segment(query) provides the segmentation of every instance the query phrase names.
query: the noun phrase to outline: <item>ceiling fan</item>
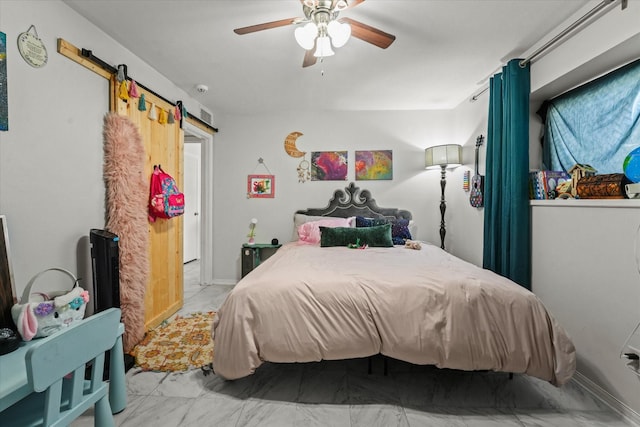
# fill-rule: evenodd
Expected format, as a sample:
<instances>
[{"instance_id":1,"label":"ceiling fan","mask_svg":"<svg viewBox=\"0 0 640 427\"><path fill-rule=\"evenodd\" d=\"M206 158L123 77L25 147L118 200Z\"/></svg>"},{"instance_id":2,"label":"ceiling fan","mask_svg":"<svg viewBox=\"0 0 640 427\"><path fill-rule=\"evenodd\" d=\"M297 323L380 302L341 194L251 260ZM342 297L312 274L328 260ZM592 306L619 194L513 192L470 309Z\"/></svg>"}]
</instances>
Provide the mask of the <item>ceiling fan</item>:
<instances>
[{"instance_id":1,"label":"ceiling fan","mask_svg":"<svg viewBox=\"0 0 640 427\"><path fill-rule=\"evenodd\" d=\"M318 58L323 58L334 54L332 47L341 47L352 36L384 49L390 46L396 37L390 34L352 19L344 17L338 18L340 12L357 6L366 0L300 0L303 8L304 17L300 17L285 19L234 29L235 33L241 35L289 25L302 25L295 30L296 41L306 50L303 62L303 68L315 64Z\"/></svg>"}]
</instances>

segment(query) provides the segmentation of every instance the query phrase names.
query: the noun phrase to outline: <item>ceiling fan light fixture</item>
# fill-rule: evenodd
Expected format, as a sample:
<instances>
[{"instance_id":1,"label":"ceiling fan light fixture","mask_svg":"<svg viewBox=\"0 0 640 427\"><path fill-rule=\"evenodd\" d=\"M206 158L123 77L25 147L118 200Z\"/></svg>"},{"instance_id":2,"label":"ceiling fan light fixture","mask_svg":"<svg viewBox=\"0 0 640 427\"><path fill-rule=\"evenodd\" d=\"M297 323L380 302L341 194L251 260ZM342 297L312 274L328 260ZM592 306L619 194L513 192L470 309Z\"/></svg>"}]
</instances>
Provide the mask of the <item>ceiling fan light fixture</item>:
<instances>
[{"instance_id":1,"label":"ceiling fan light fixture","mask_svg":"<svg viewBox=\"0 0 640 427\"><path fill-rule=\"evenodd\" d=\"M317 42L317 47L314 56L322 58L332 56L335 54L331 47L331 42L328 36L321 36L323 37L318 37Z\"/></svg>"},{"instance_id":2,"label":"ceiling fan light fixture","mask_svg":"<svg viewBox=\"0 0 640 427\"><path fill-rule=\"evenodd\" d=\"M349 6L347 1L345 0L338 0L335 5L334 9L338 11L340 11L345 9Z\"/></svg>"},{"instance_id":3,"label":"ceiling fan light fixture","mask_svg":"<svg viewBox=\"0 0 640 427\"><path fill-rule=\"evenodd\" d=\"M310 22L303 26L296 29L294 33L296 41L300 46L306 50L312 49L318 32L317 26L312 22Z\"/></svg>"},{"instance_id":4,"label":"ceiling fan light fixture","mask_svg":"<svg viewBox=\"0 0 640 427\"><path fill-rule=\"evenodd\" d=\"M328 33L331 38L332 43L334 47L339 48L345 45L349 39L351 35L351 28L349 24L345 23L341 23L333 19L328 25L327 29Z\"/></svg>"}]
</instances>

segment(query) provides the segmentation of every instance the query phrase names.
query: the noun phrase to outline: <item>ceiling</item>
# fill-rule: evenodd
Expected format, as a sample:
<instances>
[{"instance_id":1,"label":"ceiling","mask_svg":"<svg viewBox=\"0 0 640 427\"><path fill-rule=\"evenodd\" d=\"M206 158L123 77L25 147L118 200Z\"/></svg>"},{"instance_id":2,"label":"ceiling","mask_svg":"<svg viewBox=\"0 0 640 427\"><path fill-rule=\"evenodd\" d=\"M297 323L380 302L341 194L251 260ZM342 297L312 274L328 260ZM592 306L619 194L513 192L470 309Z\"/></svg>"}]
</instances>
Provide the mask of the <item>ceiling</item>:
<instances>
[{"instance_id":1,"label":"ceiling","mask_svg":"<svg viewBox=\"0 0 640 427\"><path fill-rule=\"evenodd\" d=\"M300 0L126 0L62 0L68 5L199 101L214 113L244 114L277 110L421 110L454 108L487 85L488 78L510 59L521 56L538 41L586 4L589 0L369 0L340 14L397 36L395 41L386 51L354 37L333 56L306 68L302 68L304 50L295 42L293 25L242 35L232 32L235 28L288 18L303 17ZM204 95L195 90L198 84L205 84L209 89ZM128 71L135 80L135 68Z\"/></svg>"}]
</instances>

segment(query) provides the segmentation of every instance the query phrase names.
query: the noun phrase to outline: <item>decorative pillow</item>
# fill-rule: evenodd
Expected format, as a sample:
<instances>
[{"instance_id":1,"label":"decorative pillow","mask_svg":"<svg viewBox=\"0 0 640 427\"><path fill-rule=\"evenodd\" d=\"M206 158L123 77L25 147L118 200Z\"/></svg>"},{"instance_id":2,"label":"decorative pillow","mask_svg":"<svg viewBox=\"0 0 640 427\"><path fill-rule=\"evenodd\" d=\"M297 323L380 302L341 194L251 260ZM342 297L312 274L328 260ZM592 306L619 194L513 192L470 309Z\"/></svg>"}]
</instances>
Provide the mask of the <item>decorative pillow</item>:
<instances>
[{"instance_id":1,"label":"decorative pillow","mask_svg":"<svg viewBox=\"0 0 640 427\"><path fill-rule=\"evenodd\" d=\"M291 241L298 241L299 239L298 228L302 225L306 223L320 220L333 219L341 219L341 217L321 216L313 216L295 213L294 216L294 221ZM350 217L351 222L349 226L355 227L355 217Z\"/></svg>"},{"instance_id":2,"label":"decorative pillow","mask_svg":"<svg viewBox=\"0 0 640 427\"><path fill-rule=\"evenodd\" d=\"M331 228L334 227L350 227L353 217L349 218L327 218L315 221L307 222L299 226L298 230L299 242L309 244L319 244L321 239L320 230L320 226Z\"/></svg>"},{"instance_id":3,"label":"decorative pillow","mask_svg":"<svg viewBox=\"0 0 640 427\"><path fill-rule=\"evenodd\" d=\"M412 240L412 235L409 229L411 222L406 219L369 218L358 216L356 218L356 227L370 227L385 224L391 224L392 236L393 245L404 245L406 239Z\"/></svg>"},{"instance_id":4,"label":"decorative pillow","mask_svg":"<svg viewBox=\"0 0 640 427\"><path fill-rule=\"evenodd\" d=\"M356 216L356 227L369 227L387 224L389 221L385 218L368 218L360 216Z\"/></svg>"},{"instance_id":5,"label":"decorative pillow","mask_svg":"<svg viewBox=\"0 0 640 427\"><path fill-rule=\"evenodd\" d=\"M347 227L341 227L331 228L320 226L321 238L320 242L321 247L344 246L351 244L367 245L371 247L393 247L393 242L391 236L391 224L385 224L383 225L357 228Z\"/></svg>"},{"instance_id":6,"label":"decorative pillow","mask_svg":"<svg viewBox=\"0 0 640 427\"><path fill-rule=\"evenodd\" d=\"M409 229L410 221L406 219L395 219L391 221L392 235L393 245L404 245L407 239L411 240L412 236Z\"/></svg>"}]
</instances>

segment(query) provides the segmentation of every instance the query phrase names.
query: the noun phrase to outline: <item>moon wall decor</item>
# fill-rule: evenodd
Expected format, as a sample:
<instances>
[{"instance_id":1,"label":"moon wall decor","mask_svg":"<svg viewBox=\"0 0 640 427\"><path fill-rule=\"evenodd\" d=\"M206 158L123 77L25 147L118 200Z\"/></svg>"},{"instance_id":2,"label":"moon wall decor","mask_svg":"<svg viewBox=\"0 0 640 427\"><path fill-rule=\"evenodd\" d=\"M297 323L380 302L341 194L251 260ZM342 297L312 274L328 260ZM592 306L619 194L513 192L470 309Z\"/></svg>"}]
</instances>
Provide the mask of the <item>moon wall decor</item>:
<instances>
[{"instance_id":1,"label":"moon wall decor","mask_svg":"<svg viewBox=\"0 0 640 427\"><path fill-rule=\"evenodd\" d=\"M287 135L284 142L284 148L287 154L293 157L299 158L304 156L307 152L300 151L296 146L296 142L297 138L303 135L301 132L294 131Z\"/></svg>"}]
</instances>

